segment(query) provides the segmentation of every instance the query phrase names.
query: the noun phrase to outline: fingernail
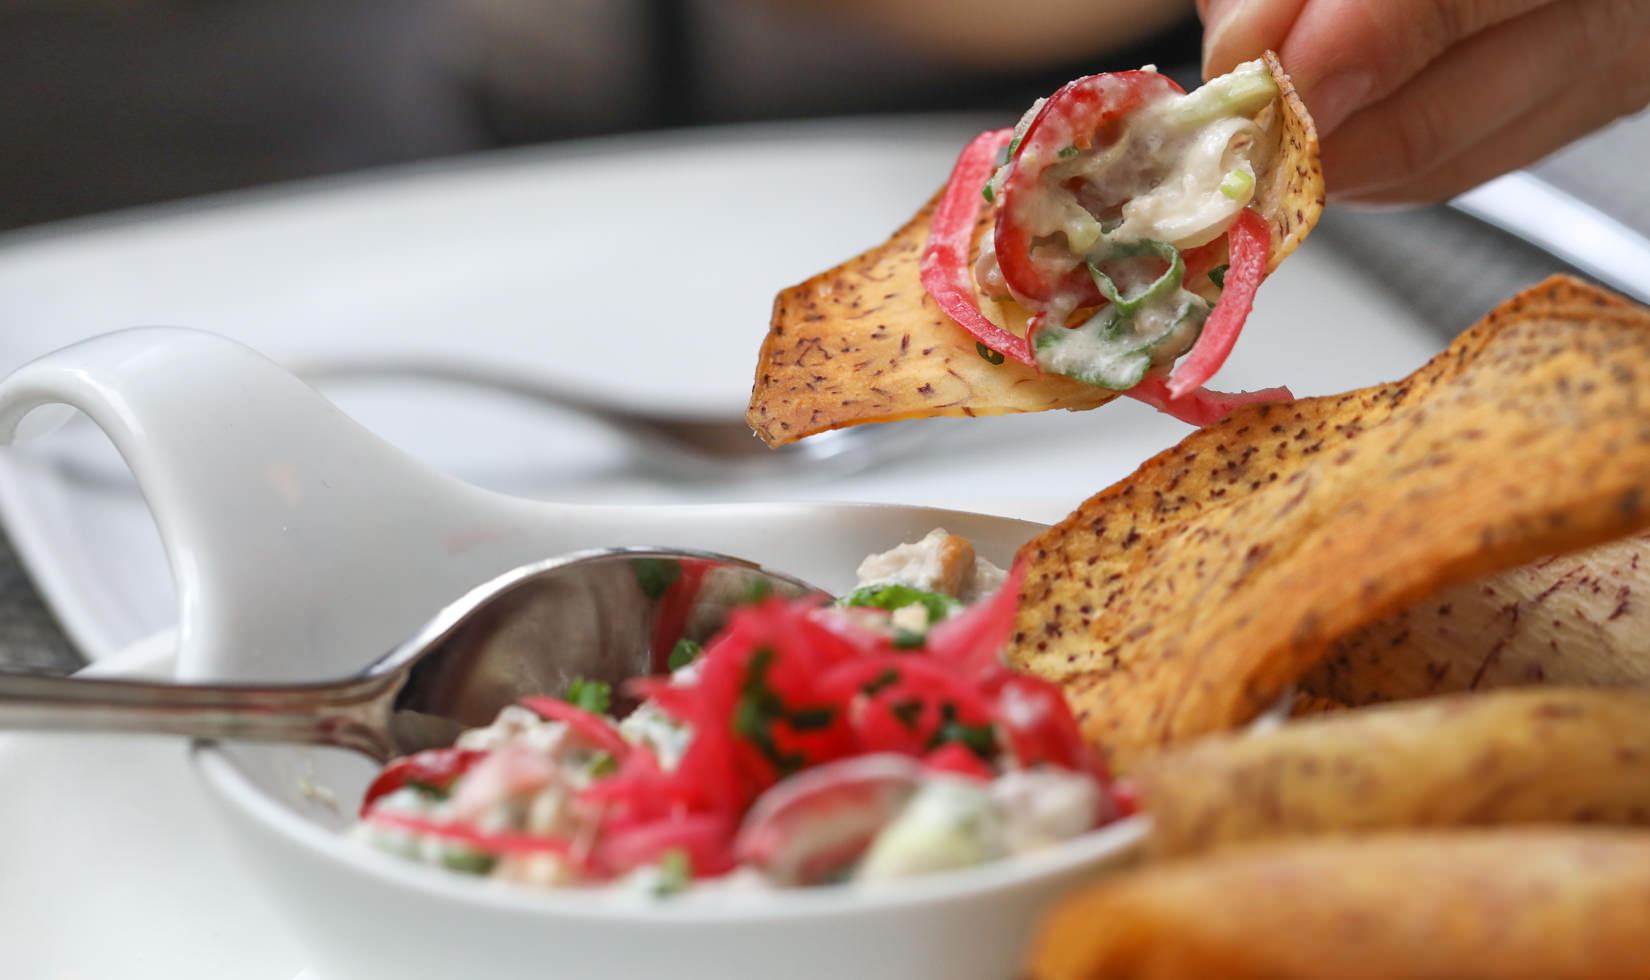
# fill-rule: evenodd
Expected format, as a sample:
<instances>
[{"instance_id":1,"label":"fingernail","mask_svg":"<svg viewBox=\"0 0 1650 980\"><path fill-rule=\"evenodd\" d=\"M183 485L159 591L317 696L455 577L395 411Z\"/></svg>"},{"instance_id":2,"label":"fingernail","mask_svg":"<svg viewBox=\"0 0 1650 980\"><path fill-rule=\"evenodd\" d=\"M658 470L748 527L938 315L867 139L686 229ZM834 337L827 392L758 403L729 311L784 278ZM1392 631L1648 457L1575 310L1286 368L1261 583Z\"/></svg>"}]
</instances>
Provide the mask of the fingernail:
<instances>
[{"instance_id":1,"label":"fingernail","mask_svg":"<svg viewBox=\"0 0 1650 980\"><path fill-rule=\"evenodd\" d=\"M1373 75L1364 71L1346 71L1331 75L1318 84L1306 98L1319 137L1326 137L1337 128L1352 114L1366 103L1373 88Z\"/></svg>"}]
</instances>

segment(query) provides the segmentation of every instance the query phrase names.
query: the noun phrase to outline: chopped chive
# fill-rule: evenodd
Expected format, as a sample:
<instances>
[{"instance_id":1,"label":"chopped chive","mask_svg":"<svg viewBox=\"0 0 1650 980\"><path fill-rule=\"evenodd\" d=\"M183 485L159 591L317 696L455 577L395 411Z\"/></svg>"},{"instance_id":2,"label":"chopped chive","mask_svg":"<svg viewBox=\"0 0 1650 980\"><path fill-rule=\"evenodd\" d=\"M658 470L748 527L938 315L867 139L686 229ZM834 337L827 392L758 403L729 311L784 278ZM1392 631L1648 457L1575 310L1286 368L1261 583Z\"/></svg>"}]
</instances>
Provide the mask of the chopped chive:
<instances>
[{"instance_id":1,"label":"chopped chive","mask_svg":"<svg viewBox=\"0 0 1650 980\"><path fill-rule=\"evenodd\" d=\"M982 188L981 192L982 196L987 203L994 203L995 196L995 192L992 184L988 182Z\"/></svg>"},{"instance_id":2,"label":"chopped chive","mask_svg":"<svg viewBox=\"0 0 1650 980\"><path fill-rule=\"evenodd\" d=\"M593 778L600 778L617 773L619 765L615 757L607 752L601 751L592 756L588 769L588 775Z\"/></svg>"},{"instance_id":3,"label":"chopped chive","mask_svg":"<svg viewBox=\"0 0 1650 980\"><path fill-rule=\"evenodd\" d=\"M1077 156L1080 152L1078 147L1071 145L1063 148L1058 151L1057 156L1060 159L1069 159Z\"/></svg>"},{"instance_id":4,"label":"chopped chive","mask_svg":"<svg viewBox=\"0 0 1650 980\"><path fill-rule=\"evenodd\" d=\"M1005 362L1005 355L990 348L982 342L977 341L976 346L977 353L985 360L994 365L999 365Z\"/></svg>"},{"instance_id":5,"label":"chopped chive","mask_svg":"<svg viewBox=\"0 0 1650 980\"><path fill-rule=\"evenodd\" d=\"M1247 171L1240 169L1234 169L1226 174L1219 186L1220 192L1229 199L1241 200L1252 191L1255 181L1253 176Z\"/></svg>"},{"instance_id":6,"label":"chopped chive","mask_svg":"<svg viewBox=\"0 0 1650 980\"><path fill-rule=\"evenodd\" d=\"M1229 268L1229 264L1224 264L1214 268L1209 271L1208 275L1217 287L1224 289L1224 278Z\"/></svg>"}]
</instances>

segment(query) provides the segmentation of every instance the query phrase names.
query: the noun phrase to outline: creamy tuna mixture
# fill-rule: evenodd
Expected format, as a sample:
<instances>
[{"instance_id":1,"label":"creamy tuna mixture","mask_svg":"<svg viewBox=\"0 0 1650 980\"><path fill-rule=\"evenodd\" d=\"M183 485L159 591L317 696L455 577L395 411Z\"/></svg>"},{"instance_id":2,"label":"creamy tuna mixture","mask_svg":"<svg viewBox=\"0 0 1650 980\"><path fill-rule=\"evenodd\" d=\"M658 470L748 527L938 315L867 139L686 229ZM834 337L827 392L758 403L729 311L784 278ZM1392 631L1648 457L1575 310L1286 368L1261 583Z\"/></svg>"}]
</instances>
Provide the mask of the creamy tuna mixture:
<instances>
[{"instance_id":1,"label":"creamy tuna mixture","mask_svg":"<svg viewBox=\"0 0 1650 980\"><path fill-rule=\"evenodd\" d=\"M1031 139L998 170L984 191L988 200L1003 198L1004 218L1030 251L1020 278L1004 276L996 250L1002 231L984 236L974 277L984 293L1017 301L1052 327L1037 330L1032 348L1042 369L1106 387L1128 389L1150 369L1169 365L1193 346L1220 290L1207 265L1188 272L1200 257L1195 250L1216 244L1254 197L1257 173L1276 138L1263 130L1258 114L1278 96L1277 88L1264 63L1255 60L1184 95L1165 84L1137 86L1152 93L1144 104L1088 132L1094 121L1061 106L1045 114L1042 99L1020 119L1012 149ZM1011 287L1014 281L1052 284L1031 294ZM1073 323L1074 313L1098 306L1082 323Z\"/></svg>"},{"instance_id":2,"label":"creamy tuna mixture","mask_svg":"<svg viewBox=\"0 0 1650 980\"><path fill-rule=\"evenodd\" d=\"M968 866L1040 848L1083 834L1119 814L1103 775L1082 743L1057 687L1010 671L997 657L1015 608L1003 571L978 558L965 540L939 531L864 560L857 590L833 605L768 599L736 613L723 637L679 657L671 675L641 689L651 695L621 720L606 715L611 692L576 682L564 700L532 699L504 708L490 726L465 732L454 747L393 762L370 791L352 836L376 848L457 871L543 886L607 885L646 895L668 895L690 887L759 888L887 879Z\"/></svg>"}]
</instances>

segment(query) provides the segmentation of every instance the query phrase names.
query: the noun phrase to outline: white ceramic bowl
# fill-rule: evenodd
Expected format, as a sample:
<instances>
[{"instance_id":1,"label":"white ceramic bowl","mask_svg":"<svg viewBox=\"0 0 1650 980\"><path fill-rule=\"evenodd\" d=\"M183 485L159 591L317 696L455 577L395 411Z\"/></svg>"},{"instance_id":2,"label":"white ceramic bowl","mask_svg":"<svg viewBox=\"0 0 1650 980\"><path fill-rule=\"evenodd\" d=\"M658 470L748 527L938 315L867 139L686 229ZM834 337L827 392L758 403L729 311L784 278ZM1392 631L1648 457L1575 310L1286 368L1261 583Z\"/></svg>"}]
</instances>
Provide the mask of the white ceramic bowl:
<instances>
[{"instance_id":1,"label":"white ceramic bowl","mask_svg":"<svg viewBox=\"0 0 1650 980\"><path fill-rule=\"evenodd\" d=\"M797 504L693 507L578 507L500 497L430 471L375 438L290 374L240 344L194 331L150 327L94 339L36 361L0 383L0 435L17 435L56 403L79 407L104 428L133 470L160 528L181 598L179 675L189 680L294 681L345 676L368 664L467 589L521 563L585 547L646 544L703 548L745 557L836 590L849 586L859 558L940 526L971 538L986 556L1003 563L1039 526L1018 520L913 507ZM623 978L914 978L1002 980L1013 975L1036 916L1062 891L1131 854L1146 826L1136 818L1043 852L972 869L890 883L641 904L587 891L543 892L422 867L372 850L340 836L374 768L350 753L292 747L201 744L193 749L194 765L256 872L294 924L322 974L335 980L588 977Z\"/></svg>"}]
</instances>

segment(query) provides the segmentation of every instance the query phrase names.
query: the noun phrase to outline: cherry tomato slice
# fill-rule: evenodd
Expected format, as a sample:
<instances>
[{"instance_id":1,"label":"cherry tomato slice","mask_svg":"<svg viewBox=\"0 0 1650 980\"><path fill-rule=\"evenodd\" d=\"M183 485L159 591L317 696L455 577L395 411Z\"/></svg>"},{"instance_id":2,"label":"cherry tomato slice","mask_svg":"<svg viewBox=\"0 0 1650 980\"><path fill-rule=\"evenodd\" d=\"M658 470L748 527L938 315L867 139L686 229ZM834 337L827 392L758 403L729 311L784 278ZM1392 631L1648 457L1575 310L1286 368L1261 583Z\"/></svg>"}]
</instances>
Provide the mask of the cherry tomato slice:
<instances>
[{"instance_id":1,"label":"cherry tomato slice","mask_svg":"<svg viewBox=\"0 0 1650 980\"><path fill-rule=\"evenodd\" d=\"M444 790L487 755L486 751L451 748L422 751L393 761L381 771L366 790L359 812L364 815L378 799L410 783L414 783Z\"/></svg>"},{"instance_id":2,"label":"cherry tomato slice","mask_svg":"<svg viewBox=\"0 0 1650 980\"><path fill-rule=\"evenodd\" d=\"M1207 382L1221 367L1233 348L1252 308L1256 292L1265 275L1270 242L1271 229L1263 218L1252 209L1244 208L1228 232L1231 258L1220 296L1191 351L1175 368L1169 379L1168 392L1172 398L1183 398Z\"/></svg>"},{"instance_id":3,"label":"cherry tomato slice","mask_svg":"<svg viewBox=\"0 0 1650 980\"><path fill-rule=\"evenodd\" d=\"M1082 261L1062 248L1041 248L1033 256L1036 230L1031 226L1039 208L1038 196L1047 192L1040 184L1044 171L1059 160L1060 152L1069 147L1088 149L1104 125L1164 96L1184 92L1173 80L1154 72L1133 71L1089 76L1068 83L1047 100L1022 137L1014 157L1014 165L1002 187L995 227L995 250L1004 279L1016 297L1045 303L1061 292L1078 295L1078 306L1096 305L1102 300Z\"/></svg>"}]
</instances>

